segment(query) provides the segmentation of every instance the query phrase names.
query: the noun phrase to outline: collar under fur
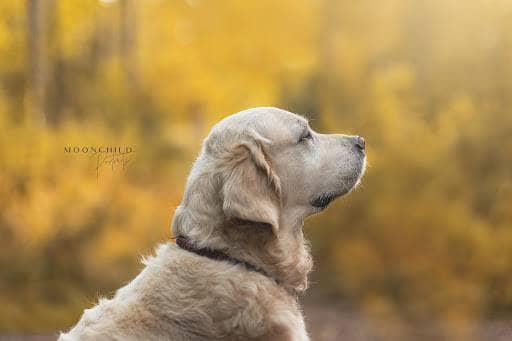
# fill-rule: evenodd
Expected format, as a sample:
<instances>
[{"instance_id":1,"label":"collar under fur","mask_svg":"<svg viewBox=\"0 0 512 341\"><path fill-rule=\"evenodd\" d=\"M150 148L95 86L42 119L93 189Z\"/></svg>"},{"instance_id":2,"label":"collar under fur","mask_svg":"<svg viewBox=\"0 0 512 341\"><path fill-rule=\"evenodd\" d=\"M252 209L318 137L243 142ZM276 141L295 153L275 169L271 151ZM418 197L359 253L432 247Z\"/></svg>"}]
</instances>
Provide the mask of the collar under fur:
<instances>
[{"instance_id":1,"label":"collar under fur","mask_svg":"<svg viewBox=\"0 0 512 341\"><path fill-rule=\"evenodd\" d=\"M215 260L220 261L225 261L234 264L239 264L245 266L246 270L257 272L262 274L274 280L268 273L252 264L232 257L221 251L209 248L199 248L195 246L193 242L188 239L188 237L182 235L176 236L176 244L182 249L196 254L202 256Z\"/></svg>"}]
</instances>

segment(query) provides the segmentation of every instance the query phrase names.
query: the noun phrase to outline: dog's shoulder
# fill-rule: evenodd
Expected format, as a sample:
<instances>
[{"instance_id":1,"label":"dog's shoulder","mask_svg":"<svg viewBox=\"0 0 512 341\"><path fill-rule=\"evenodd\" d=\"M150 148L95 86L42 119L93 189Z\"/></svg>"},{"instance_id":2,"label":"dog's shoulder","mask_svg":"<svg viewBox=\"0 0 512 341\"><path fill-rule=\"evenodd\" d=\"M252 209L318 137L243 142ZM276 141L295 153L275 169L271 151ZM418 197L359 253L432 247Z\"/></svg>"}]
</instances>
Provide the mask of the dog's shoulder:
<instances>
[{"instance_id":1,"label":"dog's shoulder","mask_svg":"<svg viewBox=\"0 0 512 341\"><path fill-rule=\"evenodd\" d=\"M153 278L164 279L165 283L160 282L157 286L161 288L165 285L169 288L165 293L166 297L155 298L158 302L167 301L172 307L170 312L174 315L179 314L179 324L190 326L195 330L210 337L241 339L258 338L262 335L281 334L283 330L291 328L305 333L303 318L296 299L272 279L258 272L248 270L243 265L209 259L181 249L168 243L164 248L160 248L155 259L148 260L146 269L155 271ZM147 292L153 296L157 291L152 289ZM165 314L165 307L158 310ZM152 300L148 305L154 305L156 301ZM292 338L297 341L303 338Z\"/></svg>"},{"instance_id":2,"label":"dog's shoulder","mask_svg":"<svg viewBox=\"0 0 512 341\"><path fill-rule=\"evenodd\" d=\"M160 245L155 255L144 260L145 268L135 279L117 291L113 298L100 300L96 306L85 311L78 324L67 334L61 335L61 340L112 339L135 339L140 335L147 339L167 339L171 340L190 339L258 339L263 336L291 334L289 329L302 330L305 336L304 322L295 298L290 295L273 280L259 273L247 270L244 266L209 259L183 250L170 243Z\"/></svg>"}]
</instances>

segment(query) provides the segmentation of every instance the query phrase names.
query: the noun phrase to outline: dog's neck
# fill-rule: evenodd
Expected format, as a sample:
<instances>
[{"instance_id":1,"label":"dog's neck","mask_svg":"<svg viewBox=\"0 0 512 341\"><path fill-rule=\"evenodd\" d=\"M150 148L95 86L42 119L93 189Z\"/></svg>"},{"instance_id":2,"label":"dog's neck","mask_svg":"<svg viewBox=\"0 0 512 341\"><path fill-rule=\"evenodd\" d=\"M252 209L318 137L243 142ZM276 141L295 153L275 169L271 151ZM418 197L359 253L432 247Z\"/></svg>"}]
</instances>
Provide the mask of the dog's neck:
<instances>
[{"instance_id":1,"label":"dog's neck","mask_svg":"<svg viewBox=\"0 0 512 341\"><path fill-rule=\"evenodd\" d=\"M238 261L250 264L256 268L260 269L291 294L296 296L304 292L308 286L308 275L312 267L312 261L309 250L309 246L304 239L302 229L302 221L282 221L281 236L274 236L271 231L263 226L259 229L252 226L234 224L230 221L220 220L209 218L219 216L215 213L202 215L184 206L180 206L176 212L173 225L175 235L182 235L187 237L193 244L195 248L217 250L229 257Z\"/></svg>"},{"instance_id":2,"label":"dog's neck","mask_svg":"<svg viewBox=\"0 0 512 341\"><path fill-rule=\"evenodd\" d=\"M300 294L306 290L308 285L307 275L311 271L312 263L308 244L304 239L302 228L304 218L299 212L281 211L277 233L264 223L259 225L247 224L240 220L226 219L223 212L222 200L219 196L221 185L220 180L212 181L212 176L196 174L193 170L181 205L176 209L173 221L173 234L186 236L198 248L208 248L221 251L228 256L252 265L262 270L275 280L290 293L294 295Z\"/></svg>"},{"instance_id":3,"label":"dog's neck","mask_svg":"<svg viewBox=\"0 0 512 341\"><path fill-rule=\"evenodd\" d=\"M220 261L224 261L229 263L241 265L247 269L247 270L261 273L261 274L274 280L278 283L278 281L271 277L268 273L254 265L248 262L234 258L221 251L214 249L206 247L200 248L195 245L188 237L182 235L176 236L176 244L182 249L196 254L213 260Z\"/></svg>"}]
</instances>

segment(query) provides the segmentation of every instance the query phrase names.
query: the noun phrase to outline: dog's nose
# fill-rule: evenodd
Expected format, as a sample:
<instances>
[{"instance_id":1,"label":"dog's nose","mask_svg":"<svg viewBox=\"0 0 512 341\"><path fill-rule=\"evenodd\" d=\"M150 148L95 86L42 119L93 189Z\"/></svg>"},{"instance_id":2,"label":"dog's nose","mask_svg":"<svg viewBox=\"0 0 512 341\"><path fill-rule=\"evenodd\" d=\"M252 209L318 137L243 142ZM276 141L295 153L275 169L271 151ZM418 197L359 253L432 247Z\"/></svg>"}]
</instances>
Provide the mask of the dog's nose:
<instances>
[{"instance_id":1,"label":"dog's nose","mask_svg":"<svg viewBox=\"0 0 512 341\"><path fill-rule=\"evenodd\" d=\"M359 150L364 151L365 149L365 145L366 145L364 137L358 136L356 137L355 138L355 145Z\"/></svg>"}]
</instances>

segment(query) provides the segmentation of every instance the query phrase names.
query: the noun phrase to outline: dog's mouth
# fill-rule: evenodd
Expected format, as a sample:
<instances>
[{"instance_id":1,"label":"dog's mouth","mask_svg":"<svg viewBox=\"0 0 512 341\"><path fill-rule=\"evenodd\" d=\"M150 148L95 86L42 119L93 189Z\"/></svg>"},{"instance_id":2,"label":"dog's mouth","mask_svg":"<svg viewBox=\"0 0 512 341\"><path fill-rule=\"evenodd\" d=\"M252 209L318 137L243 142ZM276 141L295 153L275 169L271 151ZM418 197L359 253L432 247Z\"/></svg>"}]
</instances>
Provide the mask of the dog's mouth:
<instances>
[{"instance_id":1,"label":"dog's mouth","mask_svg":"<svg viewBox=\"0 0 512 341\"><path fill-rule=\"evenodd\" d=\"M350 192L355 187L359 181L359 177L352 179L350 179L350 184L344 183L344 188L339 191L333 192L325 192L321 194L311 201L311 205L316 208L322 210L328 207L331 202L340 197Z\"/></svg>"},{"instance_id":2,"label":"dog's mouth","mask_svg":"<svg viewBox=\"0 0 512 341\"><path fill-rule=\"evenodd\" d=\"M344 194L342 193L323 193L312 201L311 204L314 207L320 209L324 209L333 201L340 196Z\"/></svg>"},{"instance_id":3,"label":"dog's mouth","mask_svg":"<svg viewBox=\"0 0 512 341\"><path fill-rule=\"evenodd\" d=\"M323 193L311 201L311 205L316 208L322 210L328 207L330 203L334 201L336 199L348 193L353 189L355 188L359 181L359 179L353 179L351 185L338 192L329 192Z\"/></svg>"},{"instance_id":4,"label":"dog's mouth","mask_svg":"<svg viewBox=\"0 0 512 341\"><path fill-rule=\"evenodd\" d=\"M311 205L316 208L322 210L328 207L331 202L340 197L350 192L356 188L360 183L363 176L365 172L366 164L366 159L364 158L361 163L356 175L343 179L342 182L343 187L340 191L325 192L321 194L315 198L311 201Z\"/></svg>"}]
</instances>

